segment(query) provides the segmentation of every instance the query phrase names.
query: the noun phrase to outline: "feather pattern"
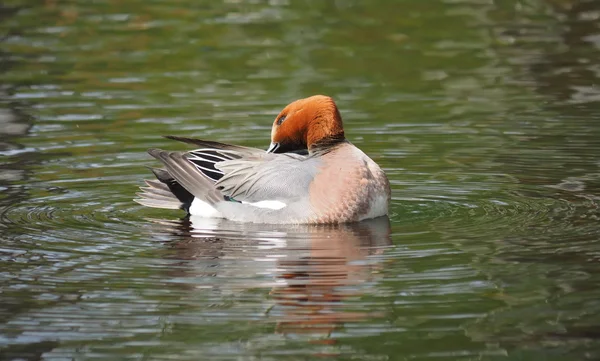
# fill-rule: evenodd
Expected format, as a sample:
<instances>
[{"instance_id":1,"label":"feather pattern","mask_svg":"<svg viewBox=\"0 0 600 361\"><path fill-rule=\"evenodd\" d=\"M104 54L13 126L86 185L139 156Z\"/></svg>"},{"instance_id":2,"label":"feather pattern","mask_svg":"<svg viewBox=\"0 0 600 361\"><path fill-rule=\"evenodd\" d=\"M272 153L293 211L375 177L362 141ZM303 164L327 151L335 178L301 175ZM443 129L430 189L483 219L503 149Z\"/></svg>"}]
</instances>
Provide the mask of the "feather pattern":
<instances>
[{"instance_id":1,"label":"feather pattern","mask_svg":"<svg viewBox=\"0 0 600 361\"><path fill-rule=\"evenodd\" d=\"M176 196L179 200L178 207L188 210L195 196L213 205L222 201L254 203L265 201L288 200L302 197L307 191L320 163L318 158L293 153L281 154L267 153L263 150L189 138L168 137L170 138L205 147L186 152L174 152L151 148L148 153L161 161L167 169L152 169L159 181L147 181L148 187L142 187L141 198L153 198L154 202L167 201L167 192L177 190ZM155 186L161 183L160 190Z\"/></svg>"},{"instance_id":2,"label":"feather pattern","mask_svg":"<svg viewBox=\"0 0 600 361\"><path fill-rule=\"evenodd\" d=\"M320 162L317 158L303 156L296 154L280 154L264 153L263 157L252 159L247 158L224 161L216 164L216 168L222 171L223 175L215 184L219 190L233 198L243 201L252 202L258 202L263 200L292 199L304 195L308 190L310 183L318 171Z\"/></svg>"},{"instance_id":3,"label":"feather pattern","mask_svg":"<svg viewBox=\"0 0 600 361\"><path fill-rule=\"evenodd\" d=\"M135 194L140 198L136 198L135 201L143 205L156 208L176 209L180 209L184 207L184 205L169 188L167 184L154 180L146 180L147 187L139 187L142 191Z\"/></svg>"},{"instance_id":4,"label":"feather pattern","mask_svg":"<svg viewBox=\"0 0 600 361\"><path fill-rule=\"evenodd\" d=\"M194 164L188 160L185 152L173 152L157 149L149 149L149 154L163 162L169 174L190 193L195 197L208 201L211 203L216 203L223 200L223 195L214 188L212 180L203 173L198 171Z\"/></svg>"},{"instance_id":5,"label":"feather pattern","mask_svg":"<svg viewBox=\"0 0 600 361\"><path fill-rule=\"evenodd\" d=\"M187 153L187 159L196 166L197 170L212 180L216 182L224 175L222 171L216 168L214 164L224 161L241 158L241 156L238 152L216 149L202 148Z\"/></svg>"},{"instance_id":6,"label":"feather pattern","mask_svg":"<svg viewBox=\"0 0 600 361\"><path fill-rule=\"evenodd\" d=\"M190 138L168 136L167 138L176 140L203 147L186 153L185 156L198 172L215 183L214 188L220 192L226 199L231 200L249 202L257 202L268 200L293 198L302 195L307 189L317 169L318 160L313 157L295 153L275 154L258 149ZM280 177L283 173L287 177Z\"/></svg>"}]
</instances>

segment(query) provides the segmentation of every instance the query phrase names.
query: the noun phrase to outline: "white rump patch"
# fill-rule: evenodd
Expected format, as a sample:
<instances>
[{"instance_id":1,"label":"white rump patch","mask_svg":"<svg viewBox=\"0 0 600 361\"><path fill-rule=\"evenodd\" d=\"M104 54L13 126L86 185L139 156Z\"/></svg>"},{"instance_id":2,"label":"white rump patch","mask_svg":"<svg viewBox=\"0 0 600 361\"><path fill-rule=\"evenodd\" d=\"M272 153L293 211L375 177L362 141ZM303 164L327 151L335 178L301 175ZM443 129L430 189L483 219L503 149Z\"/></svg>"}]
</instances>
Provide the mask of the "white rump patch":
<instances>
[{"instance_id":1,"label":"white rump patch","mask_svg":"<svg viewBox=\"0 0 600 361\"><path fill-rule=\"evenodd\" d=\"M283 208L287 206L288 205L280 201L274 200L263 200L265 201L253 202L255 203L249 202L242 202L243 204L247 204L260 208L265 208L269 209L278 210Z\"/></svg>"}]
</instances>

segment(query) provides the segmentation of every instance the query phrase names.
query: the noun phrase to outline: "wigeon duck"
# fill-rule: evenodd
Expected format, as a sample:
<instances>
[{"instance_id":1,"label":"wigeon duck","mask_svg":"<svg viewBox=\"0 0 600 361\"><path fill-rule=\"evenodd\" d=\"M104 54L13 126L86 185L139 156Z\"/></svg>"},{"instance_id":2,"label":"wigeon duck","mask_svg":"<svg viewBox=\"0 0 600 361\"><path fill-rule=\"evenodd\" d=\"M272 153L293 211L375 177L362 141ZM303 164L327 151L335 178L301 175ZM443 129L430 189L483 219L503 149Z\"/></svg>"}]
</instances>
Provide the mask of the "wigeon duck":
<instances>
[{"instance_id":1,"label":"wigeon duck","mask_svg":"<svg viewBox=\"0 0 600 361\"><path fill-rule=\"evenodd\" d=\"M148 180L135 201L149 207L186 210L190 215L223 218L243 222L291 224L314 224L354 222L386 215L391 195L389 182L383 170L369 157L345 138L340 113L332 98L320 95L295 101L284 108L274 120L271 135L271 144L267 151L259 149L196 139L171 136L167 138L191 144L200 148L189 152L169 151L151 148L148 153L163 163L165 169L151 169L158 180Z\"/></svg>"}]
</instances>

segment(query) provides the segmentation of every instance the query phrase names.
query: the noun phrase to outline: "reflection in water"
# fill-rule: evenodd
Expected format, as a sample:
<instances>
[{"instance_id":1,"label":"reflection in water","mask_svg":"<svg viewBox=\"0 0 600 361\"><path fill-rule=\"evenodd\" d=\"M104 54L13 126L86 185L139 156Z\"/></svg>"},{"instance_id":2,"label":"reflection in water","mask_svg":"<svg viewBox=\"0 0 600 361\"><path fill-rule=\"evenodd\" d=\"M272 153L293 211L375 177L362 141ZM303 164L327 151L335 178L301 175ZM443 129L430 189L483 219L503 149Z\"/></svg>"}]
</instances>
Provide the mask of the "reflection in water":
<instances>
[{"instance_id":1,"label":"reflection in water","mask_svg":"<svg viewBox=\"0 0 600 361\"><path fill-rule=\"evenodd\" d=\"M234 292L252 288L270 288L270 299L274 302L264 314L276 322L276 331L283 334L297 334L328 335L346 322L357 322L376 315L367 311L350 309L344 300L361 297L381 267L381 260L370 256L381 255L386 247L391 245L389 218L383 217L357 223L334 225L296 225L284 226L257 224L242 224L229 221L191 217L178 222L157 221L176 236L166 243L177 251L169 257L187 261L205 259L211 260L210 272L205 266L199 269L181 267L169 275L179 277L230 277L232 273L244 273L245 281L241 283L229 283L217 287L235 287Z\"/></svg>"}]
</instances>

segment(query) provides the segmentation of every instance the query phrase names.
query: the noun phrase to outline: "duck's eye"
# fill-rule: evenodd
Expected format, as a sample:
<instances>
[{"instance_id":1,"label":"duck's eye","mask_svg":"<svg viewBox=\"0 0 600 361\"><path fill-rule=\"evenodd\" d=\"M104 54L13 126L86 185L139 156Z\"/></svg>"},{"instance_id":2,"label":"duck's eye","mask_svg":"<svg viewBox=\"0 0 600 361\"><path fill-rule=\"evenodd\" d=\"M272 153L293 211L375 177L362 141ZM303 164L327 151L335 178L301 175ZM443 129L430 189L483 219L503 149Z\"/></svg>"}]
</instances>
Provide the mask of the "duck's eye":
<instances>
[{"instance_id":1,"label":"duck's eye","mask_svg":"<svg viewBox=\"0 0 600 361\"><path fill-rule=\"evenodd\" d=\"M276 125L281 125L285 120L286 119L286 115L282 115L281 117L277 119L276 123L278 124Z\"/></svg>"}]
</instances>

